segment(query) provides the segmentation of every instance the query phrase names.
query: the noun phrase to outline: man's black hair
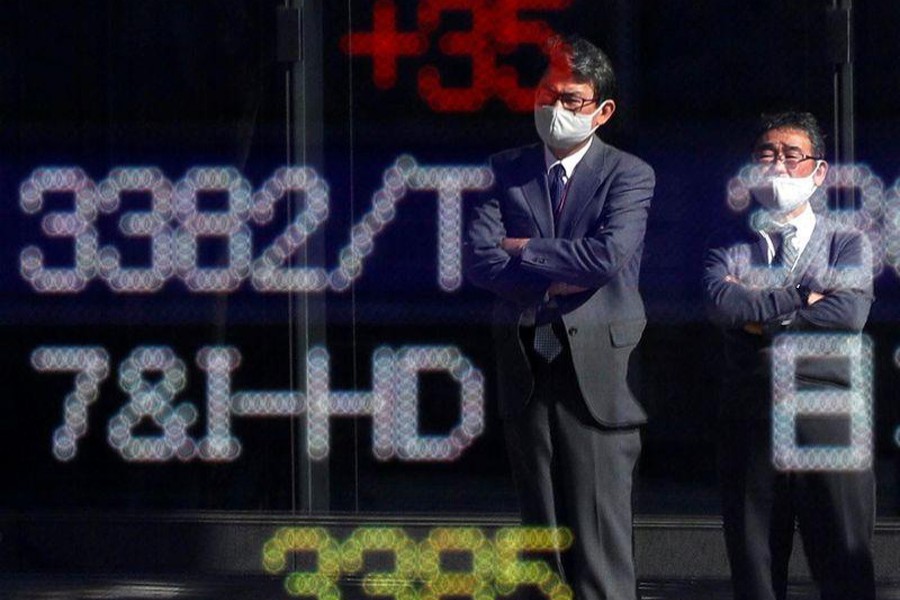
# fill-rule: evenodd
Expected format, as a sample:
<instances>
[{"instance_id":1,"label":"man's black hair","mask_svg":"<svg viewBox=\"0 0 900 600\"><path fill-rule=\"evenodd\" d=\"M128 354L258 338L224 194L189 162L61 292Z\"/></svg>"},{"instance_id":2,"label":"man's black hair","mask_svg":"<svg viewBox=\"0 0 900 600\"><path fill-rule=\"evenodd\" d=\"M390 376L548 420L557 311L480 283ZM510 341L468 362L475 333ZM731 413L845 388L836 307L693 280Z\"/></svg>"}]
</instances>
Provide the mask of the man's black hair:
<instances>
[{"instance_id":1,"label":"man's black hair","mask_svg":"<svg viewBox=\"0 0 900 600\"><path fill-rule=\"evenodd\" d=\"M545 45L544 50L546 57L545 70L555 64L567 65L572 71L572 76L576 81L590 84L599 103L608 99L614 99L617 91L616 77L611 62L604 52L588 41L577 35L551 37Z\"/></svg>"},{"instance_id":2,"label":"man's black hair","mask_svg":"<svg viewBox=\"0 0 900 600\"><path fill-rule=\"evenodd\" d=\"M754 140L758 141L766 132L776 129L792 129L804 132L809 137L814 157L825 158L825 136L815 116L809 112L793 111L782 112L761 115Z\"/></svg>"}]
</instances>

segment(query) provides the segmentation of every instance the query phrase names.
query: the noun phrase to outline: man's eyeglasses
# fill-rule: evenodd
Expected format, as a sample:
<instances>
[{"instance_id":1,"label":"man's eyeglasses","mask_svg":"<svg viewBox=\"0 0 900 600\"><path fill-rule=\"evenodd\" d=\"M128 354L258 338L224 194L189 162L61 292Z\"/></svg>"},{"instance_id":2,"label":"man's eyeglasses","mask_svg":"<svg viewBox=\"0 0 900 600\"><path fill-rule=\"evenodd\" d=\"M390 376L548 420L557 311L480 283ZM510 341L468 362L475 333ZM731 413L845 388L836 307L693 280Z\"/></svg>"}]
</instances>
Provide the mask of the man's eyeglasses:
<instances>
[{"instance_id":1,"label":"man's eyeglasses","mask_svg":"<svg viewBox=\"0 0 900 600\"><path fill-rule=\"evenodd\" d=\"M564 108L573 112L578 112L582 110L584 106L590 105L598 102L598 98L592 98L588 99L572 93L558 93L546 87L539 87L536 93L536 103L540 105L553 105L559 100Z\"/></svg>"},{"instance_id":2,"label":"man's eyeglasses","mask_svg":"<svg viewBox=\"0 0 900 600\"><path fill-rule=\"evenodd\" d=\"M757 164L767 166L773 165L779 161L783 162L786 169L793 170L799 166L802 162L809 160L822 160L822 157L807 155L798 150L788 150L784 152L776 152L774 149L764 148L753 151L752 155L753 161Z\"/></svg>"}]
</instances>

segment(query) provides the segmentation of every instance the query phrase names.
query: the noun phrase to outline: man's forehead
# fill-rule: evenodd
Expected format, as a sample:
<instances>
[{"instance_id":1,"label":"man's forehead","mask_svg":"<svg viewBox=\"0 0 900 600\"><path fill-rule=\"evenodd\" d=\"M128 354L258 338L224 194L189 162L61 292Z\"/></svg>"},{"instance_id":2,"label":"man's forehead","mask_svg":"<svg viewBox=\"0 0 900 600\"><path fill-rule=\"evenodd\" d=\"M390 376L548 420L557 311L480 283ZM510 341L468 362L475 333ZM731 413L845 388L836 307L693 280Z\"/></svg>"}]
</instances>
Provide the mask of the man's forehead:
<instances>
[{"instance_id":1,"label":"man's forehead","mask_svg":"<svg viewBox=\"0 0 900 600\"><path fill-rule=\"evenodd\" d=\"M803 130L791 128L776 128L764 132L758 139L755 145L756 147L779 148L796 148L806 151L811 150L812 144L808 134Z\"/></svg>"},{"instance_id":2,"label":"man's forehead","mask_svg":"<svg viewBox=\"0 0 900 600\"><path fill-rule=\"evenodd\" d=\"M586 86L590 89L592 88L591 83L578 76L573 72L572 68L566 65L556 66L552 65L545 73L541 80L542 84L546 85L566 87L582 89Z\"/></svg>"}]
</instances>

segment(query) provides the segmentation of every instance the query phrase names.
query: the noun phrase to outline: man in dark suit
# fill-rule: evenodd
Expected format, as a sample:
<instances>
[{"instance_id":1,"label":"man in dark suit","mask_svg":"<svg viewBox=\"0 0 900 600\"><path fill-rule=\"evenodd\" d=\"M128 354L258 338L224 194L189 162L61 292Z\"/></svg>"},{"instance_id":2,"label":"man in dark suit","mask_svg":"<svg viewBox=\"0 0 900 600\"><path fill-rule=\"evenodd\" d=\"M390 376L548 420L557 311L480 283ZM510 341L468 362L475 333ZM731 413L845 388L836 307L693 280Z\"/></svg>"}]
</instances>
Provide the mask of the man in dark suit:
<instances>
[{"instance_id":1,"label":"man in dark suit","mask_svg":"<svg viewBox=\"0 0 900 600\"><path fill-rule=\"evenodd\" d=\"M639 426L647 419L627 384L629 358L647 322L637 284L648 211L655 183L653 171L646 163L601 141L593 132L609 121L615 110L615 79L609 60L601 51L583 39L552 40L547 54L551 58L536 93L535 124L543 143L506 151L491 158L496 187L491 198L476 207L468 231L468 276L472 282L496 294L493 326L496 349L500 412L525 524L568 527L574 535L573 545L561 556L563 574L578 600L629 599L637 597L632 544L632 475L640 450Z\"/></svg>"},{"instance_id":2,"label":"man in dark suit","mask_svg":"<svg viewBox=\"0 0 900 600\"><path fill-rule=\"evenodd\" d=\"M788 361L776 350L802 338L797 334L814 332L859 342L873 300L871 250L866 235L812 209L811 200L825 204L819 188L826 178L823 136L813 115L792 112L763 117L752 153L756 181L751 190L756 205L748 223L714 241L706 257L704 283L712 319L723 328L726 361L721 409L719 461L725 534L736 598L760 600L785 599L795 521L799 526L811 572L826 600L870 600L875 599L871 539L874 523L874 478L870 459L859 465L840 464L790 467L772 460L782 455L772 436L781 427L776 408L779 395L818 391L848 393L853 386L849 359L807 348ZM798 415L779 442L783 447L837 449L856 443L871 444L871 439L851 441L848 415ZM773 367L793 373L787 385L773 388ZM827 336L808 338L824 342Z\"/></svg>"}]
</instances>

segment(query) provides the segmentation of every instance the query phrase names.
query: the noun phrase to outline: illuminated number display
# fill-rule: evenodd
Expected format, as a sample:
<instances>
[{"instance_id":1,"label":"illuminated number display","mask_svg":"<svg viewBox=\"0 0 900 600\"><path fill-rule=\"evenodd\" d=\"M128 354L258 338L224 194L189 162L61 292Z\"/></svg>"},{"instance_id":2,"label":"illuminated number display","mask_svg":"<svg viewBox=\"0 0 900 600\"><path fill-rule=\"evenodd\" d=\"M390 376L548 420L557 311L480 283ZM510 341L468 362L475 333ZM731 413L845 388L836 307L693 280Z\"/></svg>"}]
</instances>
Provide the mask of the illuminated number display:
<instances>
[{"instance_id":1,"label":"illuminated number display","mask_svg":"<svg viewBox=\"0 0 900 600\"><path fill-rule=\"evenodd\" d=\"M46 267L41 246L28 244L19 254L20 273L36 293L77 295L98 278L116 293L154 294L175 277L194 293L231 293L248 280L256 292L345 292L363 273L364 261L374 252L378 236L391 224L409 190L437 193L438 285L446 293L462 286L461 246L463 193L488 190L493 178L487 166L456 165L425 167L404 154L383 172L382 187L373 194L369 211L351 228L349 243L341 250L336 268L290 266L290 259L329 216L329 185L311 168L281 168L255 191L236 170L228 168L193 168L174 185L156 168L117 168L98 185L79 167L38 169L20 186L20 206L27 215L42 215L41 232L49 238L70 238L74 257L70 267ZM185 364L167 347L140 347L120 365L119 386L131 399L108 424L108 443L127 461L207 460L228 462L240 456L241 444L230 432L231 417L306 416L308 455L317 460L329 455L329 419L338 416L369 416L372 420L372 452L379 460L454 460L484 429L484 382L480 371L453 346L378 348L372 356L372 391L334 391L330 386L328 350L314 347L306 358L307 391L230 391L230 377L241 361L236 348L210 347L198 352L197 364L207 375L206 436L195 440L186 434L198 415L191 403L172 404L185 381ZM826 187L859 189L862 201L857 210L835 211L820 205L846 225L863 230L871 242L871 256L862 262L878 273L887 265L900 275L900 181L887 191L879 178L866 167L837 165L830 169ZM109 356L103 347L41 347L32 354L32 365L41 373L76 373L76 388L65 398L63 421L53 435L52 454L61 461L71 460L87 430L89 406L97 400L99 384L109 375ZM423 436L418 433L418 372L445 371L460 385L460 420L446 436ZM131 211L119 216L119 231L124 237L150 240L151 267L123 268L117 248L100 244L96 223L99 214L119 211L123 192L147 192L152 200L150 211ZM305 204L285 230L265 248L254 248L252 224L267 224L288 192L302 193ZM798 398L790 392L791 371L776 370L776 423L789 427L796 415ZM199 266L197 242L204 237L226 240L228 266L212 268ZM728 184L729 204L735 210L745 209L758 174L748 167ZM810 458L801 458L779 427L774 433L782 468L813 468ZM202 211L196 202L200 191L222 192L228 199L227 210ZM866 461L837 459L834 452L818 449L815 468L853 468ZM851 287L870 276L859 268L829 272L835 287ZM74 199L72 210L44 212L46 193L69 193ZM774 270L745 265L748 279L762 286L773 285ZM147 417L160 429L161 436L135 436L134 429ZM871 434L871 426L855 418L854 441ZM786 356L777 365L791 365L790 346L775 345ZM857 406L849 414L868 416ZM855 398L864 382L857 377ZM147 373L161 379L149 385ZM872 377L870 368L857 376ZM854 364L865 358L856 351Z\"/></svg>"},{"instance_id":2,"label":"illuminated number display","mask_svg":"<svg viewBox=\"0 0 900 600\"><path fill-rule=\"evenodd\" d=\"M394 557L394 566L391 570L368 572L362 577L363 590L371 596L391 596L400 600L434 600L446 596L466 596L478 600L489 600L498 594L509 595L521 586L533 586L551 600L572 600L572 591L544 559L523 559L521 554L547 554L551 561L553 553L565 551L572 544L572 534L565 528L514 527L498 529L492 541L480 529L472 527L453 528L443 527L432 529L424 540L416 542L403 529L394 527L365 527L357 529L342 543L332 537L326 528L319 527L290 527L279 529L263 547L263 566L268 573L282 573L287 569L289 556L303 554L313 557L314 568L291 572L285 577L284 588L292 596L308 596L326 600L337 600L341 597L339 583L341 575L355 575L364 570L364 555L369 552L388 552ZM468 555L470 568L463 570L452 570L444 567L441 557L449 553Z\"/></svg>"},{"instance_id":3,"label":"illuminated number display","mask_svg":"<svg viewBox=\"0 0 900 600\"><path fill-rule=\"evenodd\" d=\"M135 349L119 366L119 387L130 399L108 423L108 443L128 462L163 462L177 460L233 461L239 457L242 445L231 433L231 417L283 417L306 416L309 458L322 459L329 455L329 421L336 416L370 416L373 423L372 453L380 460L395 458L406 461L454 461L484 430L484 379L482 373L453 346L410 346L394 351L386 347L377 348L372 359L373 389L367 392L332 391L330 384L328 352L319 346L307 354L307 393L287 391L231 392L231 375L238 367L242 356L234 347L206 347L197 352L196 363L207 375L206 436L196 441L186 433L197 418L197 408L191 403L172 404L186 383L186 365L171 348L144 346ZM74 390L64 398L63 422L53 435L53 455L61 461L71 460L77 453L78 440L88 432L88 406L97 400L99 385L109 374L109 354L101 347L40 347L32 353L32 366L41 373L76 373ZM460 419L446 435L421 435L418 430L418 377L421 372L445 372L458 385ZM135 436L134 430L145 417L151 419L160 434Z\"/></svg>"},{"instance_id":4,"label":"illuminated number display","mask_svg":"<svg viewBox=\"0 0 900 600\"><path fill-rule=\"evenodd\" d=\"M98 186L79 168L39 168L20 187L20 207L29 215L43 212L46 193L68 193L74 196L74 210L49 212L42 217L42 233L49 238L71 238L75 263L65 268L46 268L44 251L38 245L29 245L20 252L20 272L37 293L80 293L95 278L104 281L112 291L124 293L155 293L173 278L178 278L193 293L231 293L249 279L255 291L271 293L345 291L362 275L365 259L374 251L376 238L395 219L400 203L410 191L436 192L438 199L438 284L443 291L456 291L462 284L462 193L487 189L494 179L486 166L421 167L410 156L401 156L383 174L383 186L373 194L371 208L351 229L349 242L339 253L339 264L329 271L323 267L291 267L287 264L328 217L329 195L328 185L310 168L281 168L253 194L248 182L233 168L193 168L173 186L156 168L117 168ZM115 246L98 247L97 214L114 212L120 208L120 194L126 191L145 191L152 194L153 204L150 212L128 212L119 219L119 232L127 238L144 237L152 239L152 267L141 269L123 269ZM254 251L252 224L263 225L272 219L274 207L289 192L303 193L306 206L268 247ZM202 237L227 241L227 267L200 267L197 244ZM220 192L228 195L227 211L200 211L197 200L199 192Z\"/></svg>"},{"instance_id":5,"label":"illuminated number display","mask_svg":"<svg viewBox=\"0 0 900 600\"><path fill-rule=\"evenodd\" d=\"M562 11L570 5L570 0L419 0L416 27L413 31L400 31L397 22L397 7L394 0L376 0L372 10L372 28L368 31L353 31L341 37L340 44L343 51L352 57L366 57L371 59L373 84L380 89L389 89L396 85L398 77L398 61L402 58L422 57L433 44L442 56L467 58L470 64L471 84L467 87L446 86L439 65L427 64L419 69L417 79L418 93L432 111L439 112L478 112L490 98L498 98L512 111L527 112L533 109L535 89L521 86L517 70L509 65L503 65L499 59L525 46L541 47L554 32L546 22L539 19L523 19L523 13ZM471 19L471 26L468 30L436 33L443 17L449 13L463 13Z\"/></svg>"},{"instance_id":6,"label":"illuminated number display","mask_svg":"<svg viewBox=\"0 0 900 600\"><path fill-rule=\"evenodd\" d=\"M111 290L124 293L154 293L176 277L192 292L231 293L248 279L258 292L345 292L362 274L365 261L374 251L377 238L391 223L409 191L436 192L438 200L438 286L445 292L457 291L463 283L461 258L463 193L488 190L494 179L488 166L455 165L424 167L405 154L384 171L381 188L373 194L369 211L351 228L349 242L339 253L339 265L329 270L324 267L290 267L286 265L328 217L330 198L328 185L310 168L281 168L255 192L236 170L229 168L194 168L173 186L156 168L117 168L98 186L79 168L39 168L20 186L20 206L27 215L43 213L46 193L70 193L74 198L73 210L45 213L40 228L47 238L71 238L75 263L68 267L47 268L44 263L44 251L37 245L27 245L19 254L20 273L37 293L80 293L94 280L103 280ZM871 263L876 275L888 265L900 276L900 181L887 191L882 181L868 167L834 165L829 171L826 188L860 190L861 207L853 210L832 210L825 206L817 206L842 223L865 232L872 245ZM153 206L150 212L129 212L121 216L118 227L125 238L149 237L152 248L152 268L123 269L115 246L99 246L96 221L98 214L118 211L122 191L147 191L153 196ZM276 205L290 191L304 194L304 208L267 248L254 248L251 225L269 223ZM728 204L737 212L750 206L749 189L759 183L760 174L748 167L728 183ZM197 241L203 237L225 239L228 247L228 266L216 269L198 266ZM230 203L227 211L199 211L196 200L199 191L226 192ZM853 271L839 275L839 279L850 285Z\"/></svg>"},{"instance_id":7,"label":"illuminated number display","mask_svg":"<svg viewBox=\"0 0 900 600\"><path fill-rule=\"evenodd\" d=\"M869 469L873 461L873 395L872 343L869 338L857 335L821 334L790 334L777 337L773 344L772 362L773 368L773 458L775 466L783 470L823 470L832 471ZM816 445L811 447L799 446L796 441L797 420L805 415L847 416L850 423L850 443L845 447ZM846 359L849 373L849 389L800 391L796 389L798 361L803 358L814 360Z\"/></svg>"}]
</instances>

